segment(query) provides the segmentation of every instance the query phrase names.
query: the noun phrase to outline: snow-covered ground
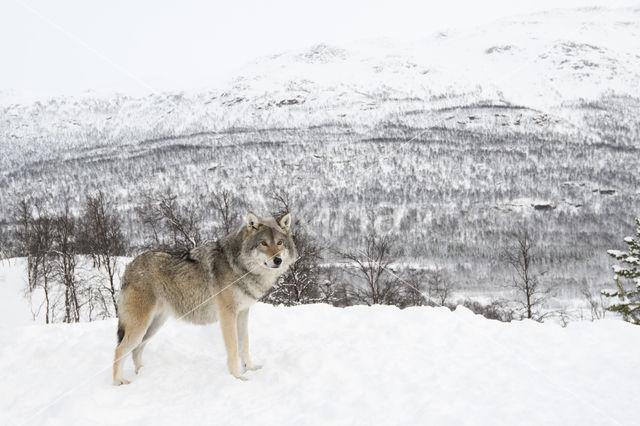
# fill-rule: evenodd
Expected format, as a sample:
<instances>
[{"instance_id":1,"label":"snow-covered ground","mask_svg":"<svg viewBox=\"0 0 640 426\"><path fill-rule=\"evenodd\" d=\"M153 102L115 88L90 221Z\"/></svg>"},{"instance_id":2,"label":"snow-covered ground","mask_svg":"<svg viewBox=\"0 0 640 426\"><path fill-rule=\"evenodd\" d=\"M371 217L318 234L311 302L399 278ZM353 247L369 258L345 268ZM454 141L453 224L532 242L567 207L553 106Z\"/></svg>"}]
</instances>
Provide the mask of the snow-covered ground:
<instances>
[{"instance_id":1,"label":"snow-covered ground","mask_svg":"<svg viewBox=\"0 0 640 426\"><path fill-rule=\"evenodd\" d=\"M29 299L25 296L26 286L26 258L13 258L0 260L0 294L1 324L5 327L32 324L37 320L43 323L45 319L38 320L37 310L29 309L33 305Z\"/></svg>"},{"instance_id":2,"label":"snow-covered ground","mask_svg":"<svg viewBox=\"0 0 640 426\"><path fill-rule=\"evenodd\" d=\"M640 380L636 355L640 349L639 328L618 320L571 323L567 328L527 321L506 324L482 318L461 307L452 312L445 308L352 307L341 309L319 304L290 308L258 304L253 309L250 328L253 357L264 369L248 374L249 382L240 382L226 372L225 353L218 327L169 322L146 348L144 369L136 376L128 359L125 374L133 383L115 388L111 383L111 363L116 340L116 319L78 324L3 326L0 330L0 424L76 425L97 424L139 425L212 424L240 425L259 424L350 424L525 425L628 425L637 421L637 384Z\"/></svg>"}]
</instances>

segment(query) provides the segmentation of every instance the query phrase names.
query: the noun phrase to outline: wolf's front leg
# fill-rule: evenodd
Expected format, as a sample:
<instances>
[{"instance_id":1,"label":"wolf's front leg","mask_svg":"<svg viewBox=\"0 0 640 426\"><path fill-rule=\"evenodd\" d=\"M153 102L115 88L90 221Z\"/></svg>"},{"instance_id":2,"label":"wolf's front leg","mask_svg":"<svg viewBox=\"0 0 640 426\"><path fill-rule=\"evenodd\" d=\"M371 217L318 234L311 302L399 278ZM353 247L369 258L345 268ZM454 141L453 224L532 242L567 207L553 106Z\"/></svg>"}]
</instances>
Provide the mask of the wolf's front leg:
<instances>
[{"instance_id":1,"label":"wolf's front leg","mask_svg":"<svg viewBox=\"0 0 640 426\"><path fill-rule=\"evenodd\" d=\"M248 317L249 309L238 312L237 321L237 326L238 344L239 348L241 365L243 372L249 370L257 370L261 368L261 365L253 364L250 359L249 352L248 325Z\"/></svg>"},{"instance_id":2,"label":"wolf's front leg","mask_svg":"<svg viewBox=\"0 0 640 426\"><path fill-rule=\"evenodd\" d=\"M224 305L219 307L219 317L224 343L226 348L228 368L231 374L235 377L241 380L247 380L241 373L238 362L238 354L237 321L237 314Z\"/></svg>"}]
</instances>

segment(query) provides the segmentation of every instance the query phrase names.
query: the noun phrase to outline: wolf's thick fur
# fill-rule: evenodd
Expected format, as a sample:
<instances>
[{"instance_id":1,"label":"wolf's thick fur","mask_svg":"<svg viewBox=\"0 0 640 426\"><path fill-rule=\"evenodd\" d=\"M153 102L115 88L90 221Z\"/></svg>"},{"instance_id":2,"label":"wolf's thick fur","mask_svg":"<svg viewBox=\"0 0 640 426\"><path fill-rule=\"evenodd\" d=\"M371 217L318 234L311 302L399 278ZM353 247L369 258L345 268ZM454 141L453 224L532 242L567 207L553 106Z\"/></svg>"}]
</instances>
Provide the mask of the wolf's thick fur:
<instances>
[{"instance_id":1,"label":"wolf's thick fur","mask_svg":"<svg viewBox=\"0 0 640 426\"><path fill-rule=\"evenodd\" d=\"M237 378L245 380L241 372L261 368L250 361L248 345L248 314L250 306L266 293L295 260L297 256L295 245L289 233L292 216L287 214L277 220L273 218L260 218L249 212L245 225L217 242L204 245L179 254L156 251L146 252L137 257L126 267L119 299L118 345L114 353L113 376L115 385L130 383L122 375L125 357L131 351L137 373L142 366L141 355L146 344L170 316L177 317L196 324L206 324L219 321L227 354L227 362L230 373Z\"/></svg>"}]
</instances>

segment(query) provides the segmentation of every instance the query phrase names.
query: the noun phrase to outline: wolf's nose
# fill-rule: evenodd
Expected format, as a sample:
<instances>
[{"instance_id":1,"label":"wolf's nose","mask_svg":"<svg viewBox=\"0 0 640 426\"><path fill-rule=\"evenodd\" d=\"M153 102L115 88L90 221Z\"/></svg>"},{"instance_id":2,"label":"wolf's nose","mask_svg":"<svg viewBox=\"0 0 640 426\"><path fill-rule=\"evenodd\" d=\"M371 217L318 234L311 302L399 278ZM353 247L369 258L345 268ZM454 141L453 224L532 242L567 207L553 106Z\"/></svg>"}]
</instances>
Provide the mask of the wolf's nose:
<instances>
[{"instance_id":1,"label":"wolf's nose","mask_svg":"<svg viewBox=\"0 0 640 426\"><path fill-rule=\"evenodd\" d=\"M280 265L282 263L282 259L279 257L275 257L273 260L274 264L276 265Z\"/></svg>"}]
</instances>

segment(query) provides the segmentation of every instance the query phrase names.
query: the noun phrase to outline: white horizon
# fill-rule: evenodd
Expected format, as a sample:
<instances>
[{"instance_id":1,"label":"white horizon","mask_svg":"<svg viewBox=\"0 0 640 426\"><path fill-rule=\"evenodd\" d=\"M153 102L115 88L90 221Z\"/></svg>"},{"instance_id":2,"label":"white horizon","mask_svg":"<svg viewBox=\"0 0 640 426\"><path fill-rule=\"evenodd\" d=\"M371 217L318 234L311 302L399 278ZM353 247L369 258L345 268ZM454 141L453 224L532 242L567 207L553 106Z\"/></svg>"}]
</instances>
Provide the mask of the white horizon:
<instances>
[{"instance_id":1,"label":"white horizon","mask_svg":"<svg viewBox=\"0 0 640 426\"><path fill-rule=\"evenodd\" d=\"M545 0L514 2L499 0L481 3L462 0L454 0L434 6L403 0L392 3L355 1L347 5L335 0L303 7L293 0L278 0L265 5L257 0L246 0L227 5L199 2L187 8L176 3L143 1L132 4L122 1L100 4L71 0L57 2L16 0L0 5L0 38L5 41L3 48L3 65L0 69L0 98L15 97L32 99L76 95L121 93L135 96L161 92L209 89L222 86L248 62L264 56L308 47L321 43L336 45L368 39L419 40L439 31L473 27L511 16L534 13L546 10L583 7L626 7L639 4L633 1Z\"/></svg>"}]
</instances>

